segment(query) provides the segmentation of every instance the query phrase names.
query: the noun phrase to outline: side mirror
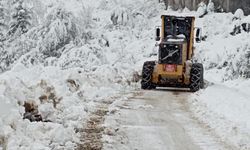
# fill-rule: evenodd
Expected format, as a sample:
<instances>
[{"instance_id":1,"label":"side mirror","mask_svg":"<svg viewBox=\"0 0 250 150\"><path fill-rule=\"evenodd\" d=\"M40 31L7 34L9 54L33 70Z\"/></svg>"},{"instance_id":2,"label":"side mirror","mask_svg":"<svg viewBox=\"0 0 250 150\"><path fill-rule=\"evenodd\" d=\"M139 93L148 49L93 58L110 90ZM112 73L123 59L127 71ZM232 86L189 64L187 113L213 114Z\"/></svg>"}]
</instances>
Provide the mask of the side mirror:
<instances>
[{"instance_id":1,"label":"side mirror","mask_svg":"<svg viewBox=\"0 0 250 150\"><path fill-rule=\"evenodd\" d=\"M195 39L197 43L200 43L201 41L201 28L196 28L196 35Z\"/></svg>"},{"instance_id":2,"label":"side mirror","mask_svg":"<svg viewBox=\"0 0 250 150\"><path fill-rule=\"evenodd\" d=\"M160 28L158 26L156 29L156 41L160 41Z\"/></svg>"},{"instance_id":3,"label":"side mirror","mask_svg":"<svg viewBox=\"0 0 250 150\"><path fill-rule=\"evenodd\" d=\"M247 24L248 28L247 26L247 31L249 34L250 30L250 23Z\"/></svg>"}]
</instances>

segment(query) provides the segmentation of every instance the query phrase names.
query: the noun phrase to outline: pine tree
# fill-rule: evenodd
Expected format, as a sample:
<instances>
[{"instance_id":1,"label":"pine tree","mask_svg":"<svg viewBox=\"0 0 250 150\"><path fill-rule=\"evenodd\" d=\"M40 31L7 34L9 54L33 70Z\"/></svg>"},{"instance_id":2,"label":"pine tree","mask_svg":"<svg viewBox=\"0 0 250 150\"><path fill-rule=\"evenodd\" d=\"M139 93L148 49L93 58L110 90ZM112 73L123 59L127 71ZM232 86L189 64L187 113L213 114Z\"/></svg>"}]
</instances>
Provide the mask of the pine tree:
<instances>
[{"instance_id":1,"label":"pine tree","mask_svg":"<svg viewBox=\"0 0 250 150\"><path fill-rule=\"evenodd\" d=\"M8 34L9 35L11 36L15 34L19 34L17 35L23 34L27 32L30 25L31 25L30 22L31 18L30 13L27 9L23 7L23 1L16 1L18 2L14 2L18 5L15 8L15 12L12 16L12 20Z\"/></svg>"}]
</instances>

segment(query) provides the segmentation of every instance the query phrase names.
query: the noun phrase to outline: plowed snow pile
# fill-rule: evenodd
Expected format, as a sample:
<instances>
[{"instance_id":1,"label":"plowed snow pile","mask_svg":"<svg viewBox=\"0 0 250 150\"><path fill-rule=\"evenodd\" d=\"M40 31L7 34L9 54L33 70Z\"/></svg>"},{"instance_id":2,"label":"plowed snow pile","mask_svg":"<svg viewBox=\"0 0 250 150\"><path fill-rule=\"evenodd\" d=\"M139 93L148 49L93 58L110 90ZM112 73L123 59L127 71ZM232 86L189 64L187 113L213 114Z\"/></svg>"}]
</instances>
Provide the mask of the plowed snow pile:
<instances>
[{"instance_id":1,"label":"plowed snow pile","mask_svg":"<svg viewBox=\"0 0 250 150\"><path fill-rule=\"evenodd\" d=\"M75 149L80 142L79 130L87 123L86 117L95 110L96 102L121 96L125 93L139 87L139 84L135 84L137 74L141 72L141 68L144 61L157 59L157 48L154 40L155 26L160 25L160 16L165 7L157 0L127 0L123 1L111 0L86 0L82 1L76 0L59 0L55 1L49 0L24 0L24 5L33 12L31 21L32 25L27 33L10 37L0 42L0 67L1 71L0 78L0 149L16 150L29 149L36 150L65 149L69 150ZM209 126L224 142L235 146L239 149L250 149L250 103L249 98L250 82L249 78L250 60L250 34L243 31L232 36L235 27L245 21L249 21L249 17L227 13L216 14L210 13L202 18L197 18L197 25L202 27L205 41L196 45L196 59L203 62L206 70L205 79L209 81L207 89L199 91L189 98L190 107L196 118ZM27 119L22 119L25 112L24 104L28 102L42 117L43 122L31 122ZM1 0L6 6L12 6L9 0ZM10 14L14 9L7 9Z\"/></svg>"},{"instance_id":2,"label":"plowed snow pile","mask_svg":"<svg viewBox=\"0 0 250 150\"><path fill-rule=\"evenodd\" d=\"M196 93L189 99L191 109L196 117L210 128L221 138L223 142L236 147L236 149L250 149L250 103L249 98L250 82L249 78L250 64L250 33L245 32L241 26L244 23L249 23L249 16L242 16L237 14L225 13L220 14L210 14L201 19L198 19L198 26L203 27L203 34L207 36L206 40L197 45L196 43L197 49L196 58L203 62L206 70L205 79L209 81L209 85L207 88ZM240 26L241 33L235 34L233 32L235 27Z\"/></svg>"},{"instance_id":3,"label":"plowed snow pile","mask_svg":"<svg viewBox=\"0 0 250 150\"><path fill-rule=\"evenodd\" d=\"M134 79L133 74L140 70L142 62L150 56L154 49L154 28L161 13L158 8L164 8L163 4L156 1L147 0L125 1L118 2L114 0L109 1L103 0L92 1L88 0L80 1L76 0L64 1L65 0L53 1L48 0L42 1L33 1L25 0L25 6L33 10L34 16L37 16L32 21L33 25L28 32L19 36L13 37L5 41L0 53L1 64L0 87L0 149L16 150L17 149L30 149L34 150L39 149L75 149L80 141L81 136L78 132L87 122L87 117L95 108L97 102L116 96L122 95L127 90L132 88ZM30 106L36 108L31 112L37 112L41 115L44 122L31 122L27 119L23 120L23 115L25 112L24 104L28 102ZM4 0L4 3L9 4L8 0Z\"/></svg>"}]
</instances>

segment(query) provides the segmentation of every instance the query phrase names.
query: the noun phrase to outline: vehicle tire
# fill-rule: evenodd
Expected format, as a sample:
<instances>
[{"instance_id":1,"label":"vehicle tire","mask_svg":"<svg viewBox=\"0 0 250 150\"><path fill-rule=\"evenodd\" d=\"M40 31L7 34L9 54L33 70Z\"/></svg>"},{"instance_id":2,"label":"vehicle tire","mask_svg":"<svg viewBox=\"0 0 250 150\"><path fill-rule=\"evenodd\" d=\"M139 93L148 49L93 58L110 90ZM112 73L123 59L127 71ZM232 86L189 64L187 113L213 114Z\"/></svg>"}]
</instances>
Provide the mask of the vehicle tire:
<instances>
[{"instance_id":1,"label":"vehicle tire","mask_svg":"<svg viewBox=\"0 0 250 150\"><path fill-rule=\"evenodd\" d=\"M195 92L203 88L204 88L204 72L203 65L199 63L194 63L196 64L193 64L191 69L190 76L190 90L193 92Z\"/></svg>"},{"instance_id":2,"label":"vehicle tire","mask_svg":"<svg viewBox=\"0 0 250 150\"><path fill-rule=\"evenodd\" d=\"M142 89L155 89L156 87L152 82L152 76L154 69L155 64L156 66L155 61L148 61L144 63L142 71L142 75L141 86Z\"/></svg>"}]
</instances>

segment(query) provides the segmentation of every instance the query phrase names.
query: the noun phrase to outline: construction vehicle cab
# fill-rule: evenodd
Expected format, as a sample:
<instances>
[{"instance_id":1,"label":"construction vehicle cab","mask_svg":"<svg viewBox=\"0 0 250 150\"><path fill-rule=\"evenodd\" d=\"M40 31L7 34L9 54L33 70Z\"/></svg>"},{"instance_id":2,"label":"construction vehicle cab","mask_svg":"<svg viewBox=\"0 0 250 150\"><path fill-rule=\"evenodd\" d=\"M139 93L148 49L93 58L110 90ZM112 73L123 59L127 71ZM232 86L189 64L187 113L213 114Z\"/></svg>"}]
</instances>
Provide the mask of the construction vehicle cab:
<instances>
[{"instance_id":1,"label":"construction vehicle cab","mask_svg":"<svg viewBox=\"0 0 250 150\"><path fill-rule=\"evenodd\" d=\"M194 25L195 17L186 17L170 16L164 15L161 17L162 21L161 29L159 28L156 29L156 40L159 41L159 45L158 60L145 62L143 66L142 74L141 89L153 89L157 87L179 87L190 88L191 91L197 91L203 87L203 65L199 63L193 63L192 60L194 49L193 42L194 44L194 38L198 43L200 40L200 29L197 29L196 33L196 37L194 37L195 30Z\"/></svg>"}]
</instances>

